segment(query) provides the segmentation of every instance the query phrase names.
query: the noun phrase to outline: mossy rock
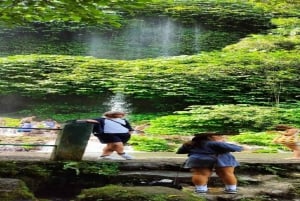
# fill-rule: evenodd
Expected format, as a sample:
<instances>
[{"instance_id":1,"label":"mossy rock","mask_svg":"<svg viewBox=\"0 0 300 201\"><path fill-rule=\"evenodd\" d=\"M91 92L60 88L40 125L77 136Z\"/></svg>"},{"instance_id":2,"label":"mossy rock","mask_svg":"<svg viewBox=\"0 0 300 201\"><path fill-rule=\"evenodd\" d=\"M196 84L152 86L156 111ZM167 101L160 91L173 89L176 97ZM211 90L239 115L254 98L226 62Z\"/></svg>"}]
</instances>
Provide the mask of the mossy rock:
<instances>
[{"instance_id":1,"label":"mossy rock","mask_svg":"<svg viewBox=\"0 0 300 201\"><path fill-rule=\"evenodd\" d=\"M109 185L104 187L99 188L95 188L85 189L77 196L76 201L93 201L97 200L114 201L146 201L144 200L151 201L187 201L185 200L194 201L200 201L203 199L192 194L175 189L166 187L158 186L145 187L141 186L135 187L126 187L114 185Z\"/></svg>"},{"instance_id":2,"label":"mossy rock","mask_svg":"<svg viewBox=\"0 0 300 201\"><path fill-rule=\"evenodd\" d=\"M16 179L4 178L0 178L0 200L5 201L14 201L18 200L35 201L37 200L34 196L29 190L23 181Z\"/></svg>"}]
</instances>

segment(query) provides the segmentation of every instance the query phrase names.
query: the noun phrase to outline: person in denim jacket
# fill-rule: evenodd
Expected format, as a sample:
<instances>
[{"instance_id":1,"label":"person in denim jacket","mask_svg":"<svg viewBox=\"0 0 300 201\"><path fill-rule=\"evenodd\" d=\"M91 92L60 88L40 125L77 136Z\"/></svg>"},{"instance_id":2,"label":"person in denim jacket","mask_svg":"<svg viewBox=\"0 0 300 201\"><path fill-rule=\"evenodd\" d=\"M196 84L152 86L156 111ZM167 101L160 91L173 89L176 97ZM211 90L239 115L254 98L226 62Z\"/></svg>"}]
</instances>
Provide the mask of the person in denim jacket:
<instances>
[{"instance_id":1,"label":"person in denim jacket","mask_svg":"<svg viewBox=\"0 0 300 201\"><path fill-rule=\"evenodd\" d=\"M235 167L239 166L239 164L235 158L230 152L239 152L245 149L241 146L236 145L228 143L224 141L224 136L219 134L213 133L206 133L204 134L196 134L194 138L190 141L185 143L178 149L177 154L188 154L188 159L186 160L185 167L191 169L192 175L192 181L195 186L195 192L200 194L204 194L208 192L207 184L209 179L214 169L216 174L220 177L225 185L224 193L233 194L237 192L237 180L234 173Z\"/></svg>"}]
</instances>

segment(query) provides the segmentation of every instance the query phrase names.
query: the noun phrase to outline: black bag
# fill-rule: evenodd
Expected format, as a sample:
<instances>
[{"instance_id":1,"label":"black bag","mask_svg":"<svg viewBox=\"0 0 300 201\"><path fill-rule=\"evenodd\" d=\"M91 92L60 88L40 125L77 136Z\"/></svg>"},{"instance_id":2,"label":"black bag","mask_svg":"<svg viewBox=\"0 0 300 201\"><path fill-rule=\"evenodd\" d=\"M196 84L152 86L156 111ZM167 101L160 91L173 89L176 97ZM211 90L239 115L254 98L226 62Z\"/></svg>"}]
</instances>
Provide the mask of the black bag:
<instances>
[{"instance_id":1,"label":"black bag","mask_svg":"<svg viewBox=\"0 0 300 201\"><path fill-rule=\"evenodd\" d=\"M104 122L105 118L101 118L99 121L99 123L94 123L92 132L95 136L98 135L103 134L104 132Z\"/></svg>"}]
</instances>

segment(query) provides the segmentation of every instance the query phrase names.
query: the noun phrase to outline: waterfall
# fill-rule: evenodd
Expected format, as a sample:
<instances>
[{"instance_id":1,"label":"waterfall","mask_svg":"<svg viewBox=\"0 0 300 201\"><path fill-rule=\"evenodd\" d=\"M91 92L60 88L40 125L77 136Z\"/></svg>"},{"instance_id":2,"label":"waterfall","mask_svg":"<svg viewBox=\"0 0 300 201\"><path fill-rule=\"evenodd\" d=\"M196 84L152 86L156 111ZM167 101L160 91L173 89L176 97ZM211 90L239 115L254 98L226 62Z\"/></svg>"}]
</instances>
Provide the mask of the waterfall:
<instances>
[{"instance_id":1,"label":"waterfall","mask_svg":"<svg viewBox=\"0 0 300 201\"><path fill-rule=\"evenodd\" d=\"M172 21L168 20L163 24L160 26L162 27L160 27L162 31L160 37L161 37L161 41L162 47L161 46L163 56L169 56L170 45L174 43L175 35L175 28L177 28L178 29Z\"/></svg>"},{"instance_id":2,"label":"waterfall","mask_svg":"<svg viewBox=\"0 0 300 201\"><path fill-rule=\"evenodd\" d=\"M130 113L131 111L131 104L127 102L125 96L121 93L117 93L113 95L108 101L103 103L109 111L122 111L126 113Z\"/></svg>"},{"instance_id":3,"label":"waterfall","mask_svg":"<svg viewBox=\"0 0 300 201\"><path fill-rule=\"evenodd\" d=\"M184 45L184 49L188 48L187 52L191 53L200 49L199 38L200 35L204 30L197 24L192 27L187 27L177 22L170 18L166 17L149 18L145 17L146 18L131 19L127 25L117 32L103 33L95 31L89 35L85 35L85 40L89 46L86 54L101 58L133 59L142 58L150 58L164 56L171 56L180 55ZM193 29L193 33L189 30Z\"/></svg>"}]
</instances>

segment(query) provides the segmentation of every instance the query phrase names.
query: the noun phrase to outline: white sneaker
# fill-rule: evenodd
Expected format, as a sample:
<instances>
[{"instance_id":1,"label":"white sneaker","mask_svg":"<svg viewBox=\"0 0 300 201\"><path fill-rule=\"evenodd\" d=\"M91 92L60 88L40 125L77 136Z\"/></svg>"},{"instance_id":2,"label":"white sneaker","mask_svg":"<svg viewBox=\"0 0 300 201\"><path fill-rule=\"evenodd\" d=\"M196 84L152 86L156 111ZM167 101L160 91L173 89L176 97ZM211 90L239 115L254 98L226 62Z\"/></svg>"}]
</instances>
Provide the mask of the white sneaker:
<instances>
[{"instance_id":1,"label":"white sneaker","mask_svg":"<svg viewBox=\"0 0 300 201\"><path fill-rule=\"evenodd\" d=\"M113 160L116 158L112 158L114 157L107 155L109 156L100 156L100 159L104 159Z\"/></svg>"},{"instance_id":2,"label":"white sneaker","mask_svg":"<svg viewBox=\"0 0 300 201\"><path fill-rule=\"evenodd\" d=\"M132 156L127 154L128 153L122 153L124 154L119 154L121 157L127 160L131 160L134 158Z\"/></svg>"}]
</instances>

